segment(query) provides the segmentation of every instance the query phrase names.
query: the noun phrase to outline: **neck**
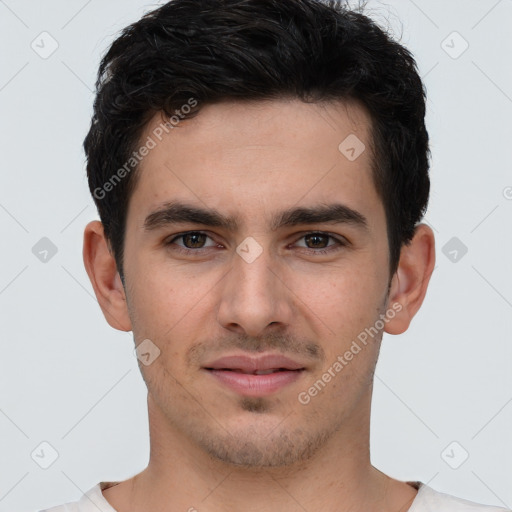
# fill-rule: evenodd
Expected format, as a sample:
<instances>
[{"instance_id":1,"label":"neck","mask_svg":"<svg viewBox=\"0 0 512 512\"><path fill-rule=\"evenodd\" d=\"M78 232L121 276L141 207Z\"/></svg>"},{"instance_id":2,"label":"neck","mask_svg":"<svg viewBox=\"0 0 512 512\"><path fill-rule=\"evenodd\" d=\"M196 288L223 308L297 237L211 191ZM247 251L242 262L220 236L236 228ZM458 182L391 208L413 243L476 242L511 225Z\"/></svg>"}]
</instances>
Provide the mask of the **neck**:
<instances>
[{"instance_id":1,"label":"neck","mask_svg":"<svg viewBox=\"0 0 512 512\"><path fill-rule=\"evenodd\" d=\"M223 462L210 456L190 440L186 434L170 426L154 403L148 397L148 407L150 418L150 460L147 468L131 479L103 492L106 498L118 512L150 510L157 512L169 512L177 510L218 512L225 511L228 503L230 510L248 512L322 510L378 512L407 510L417 491L404 483L389 478L371 465L369 451L369 426L370 396L367 405L356 417L352 417L308 459L287 467L243 467Z\"/></svg>"}]
</instances>

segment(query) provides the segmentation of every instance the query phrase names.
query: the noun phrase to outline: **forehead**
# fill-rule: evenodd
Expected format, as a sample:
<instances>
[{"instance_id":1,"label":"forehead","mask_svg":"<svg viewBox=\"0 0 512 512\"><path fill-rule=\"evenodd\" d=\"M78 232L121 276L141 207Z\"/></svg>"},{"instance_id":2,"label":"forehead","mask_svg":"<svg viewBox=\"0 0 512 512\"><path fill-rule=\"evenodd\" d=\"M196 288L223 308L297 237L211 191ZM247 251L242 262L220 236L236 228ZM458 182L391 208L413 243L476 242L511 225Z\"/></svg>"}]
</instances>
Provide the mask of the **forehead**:
<instances>
[{"instance_id":1,"label":"forehead","mask_svg":"<svg viewBox=\"0 0 512 512\"><path fill-rule=\"evenodd\" d=\"M137 225L142 226L145 216L161 204L170 200L180 200L214 208L243 219L245 210L247 222L256 220L253 216L263 209L272 213L292 205L343 202L349 207L361 206L361 202L379 202L373 183L371 168L372 162L370 133L371 121L365 109L355 103L305 103L297 99L248 102L223 102L201 106L198 114L194 118L182 120L163 131L161 127L167 119L161 114L156 114L146 127L140 140L141 144L151 141L152 148L139 164L140 175L129 206L129 213L135 214Z\"/></svg>"}]
</instances>

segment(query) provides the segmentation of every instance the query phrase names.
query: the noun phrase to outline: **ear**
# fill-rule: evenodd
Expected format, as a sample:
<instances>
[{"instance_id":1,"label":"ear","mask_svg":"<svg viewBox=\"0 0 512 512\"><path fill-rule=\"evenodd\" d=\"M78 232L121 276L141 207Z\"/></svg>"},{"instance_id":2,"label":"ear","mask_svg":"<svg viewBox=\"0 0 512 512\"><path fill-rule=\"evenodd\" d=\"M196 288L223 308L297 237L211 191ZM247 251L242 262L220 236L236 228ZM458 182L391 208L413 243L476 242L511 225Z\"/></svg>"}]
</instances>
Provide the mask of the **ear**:
<instances>
[{"instance_id":1,"label":"ear","mask_svg":"<svg viewBox=\"0 0 512 512\"><path fill-rule=\"evenodd\" d=\"M386 323L385 332L392 334L401 334L407 330L413 317L419 309L423 302L435 263L435 241L432 229L425 224L419 224L416 228L414 237L409 244L402 246L399 264L391 283L388 304L392 304L396 315Z\"/></svg>"},{"instance_id":2,"label":"ear","mask_svg":"<svg viewBox=\"0 0 512 512\"><path fill-rule=\"evenodd\" d=\"M85 228L83 244L83 259L86 270L98 301L106 320L113 328L124 331L132 330L124 289L116 265L115 261L105 237L102 223L98 220L89 222Z\"/></svg>"}]
</instances>

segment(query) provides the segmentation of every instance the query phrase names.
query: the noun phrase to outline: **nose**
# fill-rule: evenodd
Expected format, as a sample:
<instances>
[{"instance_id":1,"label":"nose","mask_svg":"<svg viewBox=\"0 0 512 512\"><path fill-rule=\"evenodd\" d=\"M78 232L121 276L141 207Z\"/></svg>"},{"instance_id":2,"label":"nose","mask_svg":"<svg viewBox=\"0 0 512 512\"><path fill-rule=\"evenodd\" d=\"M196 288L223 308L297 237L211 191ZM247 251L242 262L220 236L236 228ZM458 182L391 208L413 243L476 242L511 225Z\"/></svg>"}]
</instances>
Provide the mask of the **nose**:
<instances>
[{"instance_id":1,"label":"nose","mask_svg":"<svg viewBox=\"0 0 512 512\"><path fill-rule=\"evenodd\" d=\"M293 294L284 282L283 270L272 258L268 251L264 248L262 253L253 261L247 261L237 253L233 258L232 266L222 281L222 287L217 319L223 327L232 331L254 337L263 335L270 329L286 329L291 323L293 308Z\"/></svg>"}]
</instances>

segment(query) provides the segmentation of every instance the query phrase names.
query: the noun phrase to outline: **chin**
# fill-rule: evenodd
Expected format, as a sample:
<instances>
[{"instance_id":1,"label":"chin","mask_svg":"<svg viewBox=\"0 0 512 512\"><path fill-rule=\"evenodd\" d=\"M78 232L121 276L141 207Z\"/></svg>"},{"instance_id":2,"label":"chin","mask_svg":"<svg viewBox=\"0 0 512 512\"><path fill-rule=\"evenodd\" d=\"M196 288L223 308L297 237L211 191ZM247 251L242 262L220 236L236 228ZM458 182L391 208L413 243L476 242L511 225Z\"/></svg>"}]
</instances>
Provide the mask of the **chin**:
<instances>
[{"instance_id":1,"label":"chin","mask_svg":"<svg viewBox=\"0 0 512 512\"><path fill-rule=\"evenodd\" d=\"M278 427L286 422L281 420L276 424L273 420L272 425L261 425L261 429L252 425L244 429L239 427L237 431L228 432L224 431L222 436L212 437L211 432L202 438L200 444L212 459L229 464L244 467L248 469L288 467L310 459L328 440L333 432L308 432L298 428L290 430Z\"/></svg>"}]
</instances>

